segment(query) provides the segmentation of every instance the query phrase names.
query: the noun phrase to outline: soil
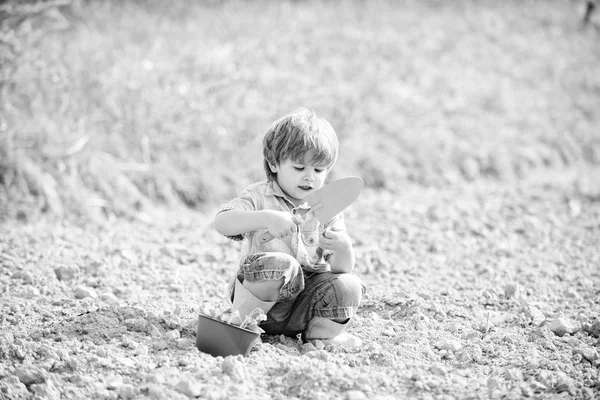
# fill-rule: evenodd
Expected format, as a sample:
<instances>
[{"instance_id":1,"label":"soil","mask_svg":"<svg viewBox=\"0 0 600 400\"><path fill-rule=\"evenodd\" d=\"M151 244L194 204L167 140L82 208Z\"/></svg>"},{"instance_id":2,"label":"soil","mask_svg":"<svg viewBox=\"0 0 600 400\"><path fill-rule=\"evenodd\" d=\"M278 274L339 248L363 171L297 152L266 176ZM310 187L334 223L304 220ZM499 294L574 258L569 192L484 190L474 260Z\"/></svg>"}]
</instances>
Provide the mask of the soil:
<instances>
[{"instance_id":1,"label":"soil","mask_svg":"<svg viewBox=\"0 0 600 400\"><path fill-rule=\"evenodd\" d=\"M91 222L38 218L34 220L5 222L0 228L0 399L183 399L192 398L215 399L390 399L411 397L440 399L495 398L598 398L600 394L600 203L595 194L583 192L573 182L546 175L519 182L477 182L444 189L402 187L393 192L365 191L345 216L358 253L356 271L368 287L362 306L348 330L363 339L363 346L355 350L301 343L298 339L264 335L248 356L213 357L195 349L195 327L200 308L225 306L226 285L236 267L239 244L219 236L211 226L212 210L197 213L170 211L133 221Z\"/></svg>"}]
</instances>

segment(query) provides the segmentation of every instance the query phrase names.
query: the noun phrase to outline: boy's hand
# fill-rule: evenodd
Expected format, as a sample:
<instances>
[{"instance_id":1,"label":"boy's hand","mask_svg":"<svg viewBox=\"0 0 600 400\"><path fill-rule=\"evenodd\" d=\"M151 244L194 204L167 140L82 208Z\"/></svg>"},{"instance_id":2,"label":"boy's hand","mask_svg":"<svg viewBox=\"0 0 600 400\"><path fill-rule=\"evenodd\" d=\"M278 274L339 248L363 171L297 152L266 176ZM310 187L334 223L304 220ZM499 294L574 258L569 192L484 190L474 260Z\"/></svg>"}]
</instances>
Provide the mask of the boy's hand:
<instances>
[{"instance_id":1,"label":"boy's hand","mask_svg":"<svg viewBox=\"0 0 600 400\"><path fill-rule=\"evenodd\" d=\"M326 250L339 251L348 249L352 247L351 240L349 236L345 230L336 230L332 229L323 231L319 237L319 246Z\"/></svg>"},{"instance_id":2,"label":"boy's hand","mask_svg":"<svg viewBox=\"0 0 600 400\"><path fill-rule=\"evenodd\" d=\"M292 214L284 211L267 210L265 212L267 216L266 223L266 228L274 237L279 238L284 238L291 235L297 231L297 225Z\"/></svg>"}]
</instances>

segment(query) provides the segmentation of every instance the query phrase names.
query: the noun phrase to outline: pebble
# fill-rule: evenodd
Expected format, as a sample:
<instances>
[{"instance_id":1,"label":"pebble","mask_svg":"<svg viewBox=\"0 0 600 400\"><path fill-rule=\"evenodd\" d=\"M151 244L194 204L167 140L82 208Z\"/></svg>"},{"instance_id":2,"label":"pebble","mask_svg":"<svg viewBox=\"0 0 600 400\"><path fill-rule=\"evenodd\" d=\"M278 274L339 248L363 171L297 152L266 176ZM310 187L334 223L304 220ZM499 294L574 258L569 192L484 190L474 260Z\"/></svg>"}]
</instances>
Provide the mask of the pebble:
<instances>
[{"instance_id":1,"label":"pebble","mask_svg":"<svg viewBox=\"0 0 600 400\"><path fill-rule=\"evenodd\" d=\"M42 369L30 366L23 366L15 370L15 375L18 377L19 381L26 385L37 383L42 383L46 381L48 374Z\"/></svg>"},{"instance_id":2,"label":"pebble","mask_svg":"<svg viewBox=\"0 0 600 400\"><path fill-rule=\"evenodd\" d=\"M177 330L172 330L165 333L165 338L169 340L175 340L180 339L180 332Z\"/></svg>"},{"instance_id":3,"label":"pebble","mask_svg":"<svg viewBox=\"0 0 600 400\"><path fill-rule=\"evenodd\" d=\"M118 375L108 375L105 379L105 385L106 389L113 390L115 390L119 388L123 383L122 378Z\"/></svg>"},{"instance_id":4,"label":"pebble","mask_svg":"<svg viewBox=\"0 0 600 400\"><path fill-rule=\"evenodd\" d=\"M557 376L557 383L554 389L558 393L567 392L572 395L575 393L575 384L573 379L568 376L563 372L558 371Z\"/></svg>"},{"instance_id":5,"label":"pebble","mask_svg":"<svg viewBox=\"0 0 600 400\"><path fill-rule=\"evenodd\" d=\"M322 350L326 347L323 341L316 339L318 340L314 340L313 343L314 347L318 350Z\"/></svg>"},{"instance_id":6,"label":"pebble","mask_svg":"<svg viewBox=\"0 0 600 400\"><path fill-rule=\"evenodd\" d=\"M523 372L517 369L511 368L506 370L504 374L504 378L507 380L514 381L522 381L523 379Z\"/></svg>"},{"instance_id":7,"label":"pebble","mask_svg":"<svg viewBox=\"0 0 600 400\"><path fill-rule=\"evenodd\" d=\"M184 349L192 347L195 343L195 341L189 338L183 338L178 340L177 347L180 349Z\"/></svg>"},{"instance_id":8,"label":"pebble","mask_svg":"<svg viewBox=\"0 0 600 400\"><path fill-rule=\"evenodd\" d=\"M204 386L201 382L193 381L187 378L182 379L176 384L175 389L179 392L189 397L194 398L201 396L203 391Z\"/></svg>"},{"instance_id":9,"label":"pebble","mask_svg":"<svg viewBox=\"0 0 600 400\"><path fill-rule=\"evenodd\" d=\"M513 282L506 284L503 289L505 297L510 299L516 296L518 289L518 284L514 282Z\"/></svg>"},{"instance_id":10,"label":"pebble","mask_svg":"<svg viewBox=\"0 0 600 400\"><path fill-rule=\"evenodd\" d=\"M124 384L118 388L117 393L118 393L120 398L125 399L130 399L135 397L136 395L136 391L135 387L131 384Z\"/></svg>"},{"instance_id":11,"label":"pebble","mask_svg":"<svg viewBox=\"0 0 600 400\"><path fill-rule=\"evenodd\" d=\"M30 272L26 271L16 271L11 277L11 279L20 279L22 280L24 284L33 284L34 282L34 278L32 274Z\"/></svg>"},{"instance_id":12,"label":"pebble","mask_svg":"<svg viewBox=\"0 0 600 400\"><path fill-rule=\"evenodd\" d=\"M62 265L54 269L55 274L58 280L61 281L71 280L75 278L79 272L79 268L77 266L73 265Z\"/></svg>"},{"instance_id":13,"label":"pebble","mask_svg":"<svg viewBox=\"0 0 600 400\"><path fill-rule=\"evenodd\" d=\"M75 298L79 299L83 299L87 297L93 298L97 298L97 295L96 291L92 288L83 286L78 286L75 290Z\"/></svg>"},{"instance_id":14,"label":"pebble","mask_svg":"<svg viewBox=\"0 0 600 400\"><path fill-rule=\"evenodd\" d=\"M313 344L309 342L308 343L304 343L302 346L302 350L305 352L309 352L316 351L317 349L314 344Z\"/></svg>"},{"instance_id":15,"label":"pebble","mask_svg":"<svg viewBox=\"0 0 600 400\"><path fill-rule=\"evenodd\" d=\"M595 320L594 323L588 326L586 326L586 331L596 338L600 338L600 320Z\"/></svg>"},{"instance_id":16,"label":"pebble","mask_svg":"<svg viewBox=\"0 0 600 400\"><path fill-rule=\"evenodd\" d=\"M99 347L96 351L96 355L100 357L107 357L108 355L108 351L103 347Z\"/></svg>"},{"instance_id":17,"label":"pebble","mask_svg":"<svg viewBox=\"0 0 600 400\"><path fill-rule=\"evenodd\" d=\"M440 346L442 349L453 352L453 353L458 351L462 348L462 344L457 340L447 340L443 342L442 342Z\"/></svg>"},{"instance_id":18,"label":"pebble","mask_svg":"<svg viewBox=\"0 0 600 400\"><path fill-rule=\"evenodd\" d=\"M101 300L107 303L113 303L118 302L118 298L117 297L114 293L110 292L104 292L99 296L100 300Z\"/></svg>"},{"instance_id":19,"label":"pebble","mask_svg":"<svg viewBox=\"0 0 600 400\"><path fill-rule=\"evenodd\" d=\"M395 331L393 327L388 327L381 332L382 334L383 335L392 337L395 336Z\"/></svg>"},{"instance_id":20,"label":"pebble","mask_svg":"<svg viewBox=\"0 0 600 400\"><path fill-rule=\"evenodd\" d=\"M493 389L498 387L500 386L500 382L498 378L494 377L490 377L487 381L487 386L489 389Z\"/></svg>"},{"instance_id":21,"label":"pebble","mask_svg":"<svg viewBox=\"0 0 600 400\"><path fill-rule=\"evenodd\" d=\"M149 333L152 338L158 338L162 337L162 333L160 329L155 325L151 325L149 329Z\"/></svg>"},{"instance_id":22,"label":"pebble","mask_svg":"<svg viewBox=\"0 0 600 400\"><path fill-rule=\"evenodd\" d=\"M464 339L469 340L478 339L480 336L480 332L476 331L477 330L472 330L464 335Z\"/></svg>"},{"instance_id":23,"label":"pebble","mask_svg":"<svg viewBox=\"0 0 600 400\"><path fill-rule=\"evenodd\" d=\"M448 375L447 374L447 370L442 366L438 364L435 364L430 367L429 371L435 375L442 376Z\"/></svg>"},{"instance_id":24,"label":"pebble","mask_svg":"<svg viewBox=\"0 0 600 400\"><path fill-rule=\"evenodd\" d=\"M143 332L147 331L148 327L148 323L146 319L141 317L138 317L134 318L129 318L124 321L124 324L128 330L138 332Z\"/></svg>"},{"instance_id":25,"label":"pebble","mask_svg":"<svg viewBox=\"0 0 600 400\"><path fill-rule=\"evenodd\" d=\"M573 334L577 332L581 329L581 325L577 322L569 319L565 317L561 316L550 321L547 326L553 332L558 336L562 336L566 334Z\"/></svg>"},{"instance_id":26,"label":"pebble","mask_svg":"<svg viewBox=\"0 0 600 400\"><path fill-rule=\"evenodd\" d=\"M590 346L583 344L580 345L580 346L575 349L574 348L574 353L577 354L581 354L583 358L592 363L596 360L600 359L600 357L597 351L597 350Z\"/></svg>"},{"instance_id":27,"label":"pebble","mask_svg":"<svg viewBox=\"0 0 600 400\"><path fill-rule=\"evenodd\" d=\"M348 400L366 400L367 398L366 394L364 392L357 390L349 390L345 392L345 399Z\"/></svg>"},{"instance_id":28,"label":"pebble","mask_svg":"<svg viewBox=\"0 0 600 400\"><path fill-rule=\"evenodd\" d=\"M531 323L535 326L540 326L546 319L546 318L542 311L537 308L533 306L528 306L526 310L526 313L527 317L531 319Z\"/></svg>"}]
</instances>

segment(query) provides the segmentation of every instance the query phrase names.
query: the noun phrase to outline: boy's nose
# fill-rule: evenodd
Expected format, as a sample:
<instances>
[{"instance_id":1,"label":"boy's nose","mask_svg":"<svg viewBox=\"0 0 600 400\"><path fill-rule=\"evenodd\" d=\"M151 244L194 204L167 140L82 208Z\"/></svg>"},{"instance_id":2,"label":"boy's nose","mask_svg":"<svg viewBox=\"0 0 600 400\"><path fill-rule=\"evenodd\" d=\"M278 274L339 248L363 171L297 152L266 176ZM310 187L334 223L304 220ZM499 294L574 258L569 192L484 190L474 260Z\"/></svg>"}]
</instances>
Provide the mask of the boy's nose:
<instances>
[{"instance_id":1,"label":"boy's nose","mask_svg":"<svg viewBox=\"0 0 600 400\"><path fill-rule=\"evenodd\" d=\"M314 175L315 174L309 173L306 174L304 179L307 181L311 182L315 180Z\"/></svg>"}]
</instances>

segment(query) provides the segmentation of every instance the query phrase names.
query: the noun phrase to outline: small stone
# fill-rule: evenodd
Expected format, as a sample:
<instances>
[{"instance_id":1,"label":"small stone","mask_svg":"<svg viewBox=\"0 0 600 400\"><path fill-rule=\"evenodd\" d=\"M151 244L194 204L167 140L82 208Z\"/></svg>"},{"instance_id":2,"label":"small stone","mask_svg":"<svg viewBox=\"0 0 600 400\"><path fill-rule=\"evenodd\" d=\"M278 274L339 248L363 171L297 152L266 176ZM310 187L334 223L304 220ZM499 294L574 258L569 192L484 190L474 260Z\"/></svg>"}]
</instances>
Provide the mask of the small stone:
<instances>
[{"instance_id":1,"label":"small stone","mask_svg":"<svg viewBox=\"0 0 600 400\"><path fill-rule=\"evenodd\" d=\"M557 393L567 392L572 395L575 393L575 383L573 379L568 376L563 372L558 371L556 375L557 375L557 383L554 388Z\"/></svg>"},{"instance_id":2,"label":"small stone","mask_svg":"<svg viewBox=\"0 0 600 400\"><path fill-rule=\"evenodd\" d=\"M96 351L96 355L100 357L104 357L104 358L108 356L108 351L103 347L99 347Z\"/></svg>"},{"instance_id":3,"label":"small stone","mask_svg":"<svg viewBox=\"0 0 600 400\"><path fill-rule=\"evenodd\" d=\"M158 338L162 337L162 333L160 329L155 325L151 325L149 329L149 333L152 338Z\"/></svg>"},{"instance_id":4,"label":"small stone","mask_svg":"<svg viewBox=\"0 0 600 400\"><path fill-rule=\"evenodd\" d=\"M435 364L430 367L430 372L434 374L434 375L443 376L447 375L447 371L443 366L436 364Z\"/></svg>"},{"instance_id":5,"label":"small stone","mask_svg":"<svg viewBox=\"0 0 600 400\"><path fill-rule=\"evenodd\" d=\"M105 380L105 385L106 389L111 390L115 390L119 388L123 384L122 379L120 376L116 375L108 375Z\"/></svg>"},{"instance_id":6,"label":"small stone","mask_svg":"<svg viewBox=\"0 0 600 400\"><path fill-rule=\"evenodd\" d=\"M148 327L148 323L146 319L142 317L137 317L133 318L129 318L124 321L124 324L128 330L138 332L143 332L147 331Z\"/></svg>"},{"instance_id":7,"label":"small stone","mask_svg":"<svg viewBox=\"0 0 600 400\"><path fill-rule=\"evenodd\" d=\"M504 289L504 293L506 298L512 298L516 295L518 290L518 286L516 282L512 282L507 284L506 284L503 289Z\"/></svg>"},{"instance_id":8,"label":"small stone","mask_svg":"<svg viewBox=\"0 0 600 400\"><path fill-rule=\"evenodd\" d=\"M11 275L11 279L21 279L24 284L28 284L29 285L34 283L34 278L32 274L30 272L26 271L18 271Z\"/></svg>"},{"instance_id":9,"label":"small stone","mask_svg":"<svg viewBox=\"0 0 600 400\"><path fill-rule=\"evenodd\" d=\"M523 374L520 370L511 368L512 369L507 369L504 374L504 378L507 380L514 381L522 381L523 379Z\"/></svg>"},{"instance_id":10,"label":"small stone","mask_svg":"<svg viewBox=\"0 0 600 400\"><path fill-rule=\"evenodd\" d=\"M317 339L313 341L313 344L317 350L321 350L325 349L326 346L325 345L323 342L323 341Z\"/></svg>"},{"instance_id":11,"label":"small stone","mask_svg":"<svg viewBox=\"0 0 600 400\"><path fill-rule=\"evenodd\" d=\"M391 337L395 336L395 332L393 328L394 327L389 327L381 331L382 335L383 335Z\"/></svg>"},{"instance_id":12,"label":"small stone","mask_svg":"<svg viewBox=\"0 0 600 400\"><path fill-rule=\"evenodd\" d=\"M118 302L118 299L114 293L110 292L105 292L100 295L100 300L105 302L108 303L113 303Z\"/></svg>"},{"instance_id":13,"label":"small stone","mask_svg":"<svg viewBox=\"0 0 600 400\"><path fill-rule=\"evenodd\" d=\"M316 351L317 349L314 344L313 344L309 342L308 343L304 343L302 346L302 350L305 352L309 352Z\"/></svg>"},{"instance_id":14,"label":"small stone","mask_svg":"<svg viewBox=\"0 0 600 400\"><path fill-rule=\"evenodd\" d=\"M600 338L600 320L597 320L592 323L592 324L585 327L586 332L597 338Z\"/></svg>"},{"instance_id":15,"label":"small stone","mask_svg":"<svg viewBox=\"0 0 600 400\"><path fill-rule=\"evenodd\" d=\"M585 359L591 363L596 360L600 359L600 357L597 351L597 350L592 347L585 344L582 344L574 350L575 355L576 354L581 354L584 359Z\"/></svg>"},{"instance_id":16,"label":"small stone","mask_svg":"<svg viewBox=\"0 0 600 400\"><path fill-rule=\"evenodd\" d=\"M532 325L536 326L540 326L546 319L546 318L542 311L537 308L533 306L528 306L526 312L527 317L531 319L531 321Z\"/></svg>"},{"instance_id":17,"label":"small stone","mask_svg":"<svg viewBox=\"0 0 600 400\"><path fill-rule=\"evenodd\" d=\"M184 349L192 347L195 343L194 340L193 340L189 338L183 338L178 340L177 347L180 349Z\"/></svg>"},{"instance_id":18,"label":"small stone","mask_svg":"<svg viewBox=\"0 0 600 400\"><path fill-rule=\"evenodd\" d=\"M122 386L118 388L117 393L118 393L120 398L125 399L130 399L135 397L136 395L136 391L134 386L130 384L123 384Z\"/></svg>"},{"instance_id":19,"label":"small stone","mask_svg":"<svg viewBox=\"0 0 600 400\"><path fill-rule=\"evenodd\" d=\"M42 383L46 381L48 374L42 369L30 366L23 366L15 370L15 375L18 377L19 381L26 385L37 383Z\"/></svg>"},{"instance_id":20,"label":"small stone","mask_svg":"<svg viewBox=\"0 0 600 400\"><path fill-rule=\"evenodd\" d=\"M195 382L197 381L192 382L191 380L186 378L181 380L176 384L175 388L178 392L182 393L187 396L193 398L201 396L203 391L204 385L200 382Z\"/></svg>"},{"instance_id":21,"label":"small stone","mask_svg":"<svg viewBox=\"0 0 600 400\"><path fill-rule=\"evenodd\" d=\"M75 298L79 299L83 299L87 297L94 298L98 297L96 291L92 288L87 287L83 286L78 286L75 290Z\"/></svg>"},{"instance_id":22,"label":"small stone","mask_svg":"<svg viewBox=\"0 0 600 400\"><path fill-rule=\"evenodd\" d=\"M500 382L498 378L494 377L490 377L487 381L487 387L490 389L498 388L500 386Z\"/></svg>"},{"instance_id":23,"label":"small stone","mask_svg":"<svg viewBox=\"0 0 600 400\"><path fill-rule=\"evenodd\" d=\"M172 330L165 333L165 338L169 340L176 340L180 338L180 332L177 330Z\"/></svg>"},{"instance_id":24,"label":"small stone","mask_svg":"<svg viewBox=\"0 0 600 400\"><path fill-rule=\"evenodd\" d=\"M573 288L568 288L564 293L564 297L573 299L580 298L580 296L578 292Z\"/></svg>"},{"instance_id":25,"label":"small stone","mask_svg":"<svg viewBox=\"0 0 600 400\"><path fill-rule=\"evenodd\" d=\"M443 349L454 353L458 351L462 348L462 344L457 340L448 340L443 342L442 342L440 347Z\"/></svg>"},{"instance_id":26,"label":"small stone","mask_svg":"<svg viewBox=\"0 0 600 400\"><path fill-rule=\"evenodd\" d=\"M61 281L71 280L75 278L78 274L80 269L76 266L72 265L62 265L54 269L55 274L58 280Z\"/></svg>"},{"instance_id":27,"label":"small stone","mask_svg":"<svg viewBox=\"0 0 600 400\"><path fill-rule=\"evenodd\" d=\"M537 393L544 392L548 389L547 386L542 383L537 381L532 381L534 382L530 383L530 386L534 393Z\"/></svg>"},{"instance_id":28,"label":"small stone","mask_svg":"<svg viewBox=\"0 0 600 400\"><path fill-rule=\"evenodd\" d=\"M562 336L566 334L573 334L579 331L581 328L580 324L565 317L562 316L557 318L550 321L547 327L558 336Z\"/></svg>"},{"instance_id":29,"label":"small stone","mask_svg":"<svg viewBox=\"0 0 600 400\"><path fill-rule=\"evenodd\" d=\"M366 394L364 392L357 390L349 390L345 392L345 399L348 400L366 400L367 398Z\"/></svg>"},{"instance_id":30,"label":"small stone","mask_svg":"<svg viewBox=\"0 0 600 400\"><path fill-rule=\"evenodd\" d=\"M469 332L464 335L464 339L469 340L478 339L480 335L480 332L474 330Z\"/></svg>"}]
</instances>

